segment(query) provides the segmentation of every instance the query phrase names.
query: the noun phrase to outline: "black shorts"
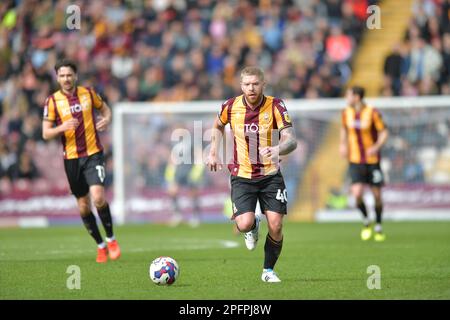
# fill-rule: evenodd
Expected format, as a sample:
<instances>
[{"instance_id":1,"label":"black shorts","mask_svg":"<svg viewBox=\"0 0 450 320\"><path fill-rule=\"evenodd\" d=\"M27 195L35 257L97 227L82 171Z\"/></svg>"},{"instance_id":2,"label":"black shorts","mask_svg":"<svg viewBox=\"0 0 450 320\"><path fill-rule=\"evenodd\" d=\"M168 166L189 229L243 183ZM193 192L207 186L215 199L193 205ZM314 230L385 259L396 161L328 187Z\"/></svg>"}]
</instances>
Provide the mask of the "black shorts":
<instances>
[{"instance_id":1,"label":"black shorts","mask_svg":"<svg viewBox=\"0 0 450 320\"><path fill-rule=\"evenodd\" d=\"M236 176L231 176L231 196L233 212L233 218L246 212L255 212L257 201L259 200L262 213L267 211L271 211L283 214L287 214L287 193L283 177L279 170L277 174L257 179L248 179Z\"/></svg>"},{"instance_id":2,"label":"black shorts","mask_svg":"<svg viewBox=\"0 0 450 320\"><path fill-rule=\"evenodd\" d=\"M65 171L67 176L71 191L76 198L82 197L88 194L90 185L104 185L105 175L105 162L103 152L99 152L89 156L76 159L65 159L64 162Z\"/></svg>"},{"instance_id":3,"label":"black shorts","mask_svg":"<svg viewBox=\"0 0 450 320\"><path fill-rule=\"evenodd\" d=\"M350 163L349 167L349 171L351 179L352 184L357 183L362 183L367 184L372 186L376 186L380 187L384 185L384 177L379 163L375 164L360 164Z\"/></svg>"}]
</instances>

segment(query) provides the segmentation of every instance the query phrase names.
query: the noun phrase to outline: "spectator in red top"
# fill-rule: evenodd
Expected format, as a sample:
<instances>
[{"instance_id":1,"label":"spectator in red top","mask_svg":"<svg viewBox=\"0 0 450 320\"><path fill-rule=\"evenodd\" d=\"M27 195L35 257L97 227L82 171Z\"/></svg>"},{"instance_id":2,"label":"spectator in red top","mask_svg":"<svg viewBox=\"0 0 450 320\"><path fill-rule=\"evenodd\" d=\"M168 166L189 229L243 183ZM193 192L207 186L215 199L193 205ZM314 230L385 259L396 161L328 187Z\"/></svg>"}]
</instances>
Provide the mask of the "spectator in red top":
<instances>
[{"instance_id":1,"label":"spectator in red top","mask_svg":"<svg viewBox=\"0 0 450 320\"><path fill-rule=\"evenodd\" d=\"M342 29L338 26L333 26L331 30L331 35L327 38L326 43L326 51L328 56L330 57L331 61L340 63L345 62L349 60L352 54L353 46L352 40L349 36L342 34Z\"/></svg>"}]
</instances>

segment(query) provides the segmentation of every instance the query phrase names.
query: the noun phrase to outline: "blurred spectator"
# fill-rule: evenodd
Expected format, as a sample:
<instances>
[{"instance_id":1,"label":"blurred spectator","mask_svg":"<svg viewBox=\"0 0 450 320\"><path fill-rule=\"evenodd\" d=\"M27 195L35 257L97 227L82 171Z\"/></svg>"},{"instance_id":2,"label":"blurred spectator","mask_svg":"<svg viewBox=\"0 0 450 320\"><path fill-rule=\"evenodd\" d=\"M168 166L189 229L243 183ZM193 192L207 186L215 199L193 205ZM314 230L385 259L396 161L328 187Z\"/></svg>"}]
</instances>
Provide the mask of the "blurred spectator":
<instances>
[{"instance_id":1,"label":"blurred spectator","mask_svg":"<svg viewBox=\"0 0 450 320\"><path fill-rule=\"evenodd\" d=\"M11 180L14 181L21 179L34 180L40 176L38 171L32 159L30 154L27 152L23 152L20 156L18 162L14 163L8 170L8 174Z\"/></svg>"},{"instance_id":2,"label":"blurred spectator","mask_svg":"<svg viewBox=\"0 0 450 320\"><path fill-rule=\"evenodd\" d=\"M450 95L450 31L446 33L445 33L443 37L442 55L443 57L443 67L441 71L440 80L439 78L439 83L441 87L441 93L443 94Z\"/></svg>"},{"instance_id":3,"label":"blurred spectator","mask_svg":"<svg viewBox=\"0 0 450 320\"><path fill-rule=\"evenodd\" d=\"M408 183L421 183L425 181L424 170L424 169L421 164L417 161L413 155L409 155L411 156L406 157L406 161L405 166L403 170L403 176L402 178L403 182Z\"/></svg>"},{"instance_id":4,"label":"blurred spectator","mask_svg":"<svg viewBox=\"0 0 450 320\"><path fill-rule=\"evenodd\" d=\"M393 91L394 95L400 95L401 79L403 59L400 53L400 44L395 44L391 53L387 57L384 64L384 75L388 78L384 81L389 81L389 86Z\"/></svg>"},{"instance_id":5,"label":"blurred spectator","mask_svg":"<svg viewBox=\"0 0 450 320\"><path fill-rule=\"evenodd\" d=\"M342 29L336 25L331 28L331 35L327 38L326 43L326 47L327 53L331 60L331 61L340 63L341 62L345 62L352 56L353 48L352 39L348 36L342 33Z\"/></svg>"},{"instance_id":6,"label":"blurred spectator","mask_svg":"<svg viewBox=\"0 0 450 320\"><path fill-rule=\"evenodd\" d=\"M437 50L433 47L425 43L424 39L419 38L412 41L411 56L411 63L409 71L407 76L409 81L413 83L415 82L419 82L427 78L431 78L432 80L437 81L442 63L442 58Z\"/></svg>"},{"instance_id":7,"label":"blurred spectator","mask_svg":"<svg viewBox=\"0 0 450 320\"><path fill-rule=\"evenodd\" d=\"M5 139L1 138L0 139L0 178L7 177L8 175L8 170L16 161L16 155L10 151L5 141Z\"/></svg>"}]
</instances>

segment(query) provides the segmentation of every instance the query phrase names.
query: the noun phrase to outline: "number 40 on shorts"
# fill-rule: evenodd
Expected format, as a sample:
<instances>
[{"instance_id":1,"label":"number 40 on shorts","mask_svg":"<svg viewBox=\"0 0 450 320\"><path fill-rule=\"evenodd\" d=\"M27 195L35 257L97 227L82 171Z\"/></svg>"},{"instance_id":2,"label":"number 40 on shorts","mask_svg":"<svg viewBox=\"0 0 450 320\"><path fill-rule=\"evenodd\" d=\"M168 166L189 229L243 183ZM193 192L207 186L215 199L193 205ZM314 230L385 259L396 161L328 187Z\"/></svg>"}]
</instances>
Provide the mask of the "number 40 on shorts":
<instances>
[{"instance_id":1,"label":"number 40 on shorts","mask_svg":"<svg viewBox=\"0 0 450 320\"><path fill-rule=\"evenodd\" d=\"M280 189L278 189L276 197L276 199L283 203L287 202L287 191L285 188L283 191Z\"/></svg>"}]
</instances>

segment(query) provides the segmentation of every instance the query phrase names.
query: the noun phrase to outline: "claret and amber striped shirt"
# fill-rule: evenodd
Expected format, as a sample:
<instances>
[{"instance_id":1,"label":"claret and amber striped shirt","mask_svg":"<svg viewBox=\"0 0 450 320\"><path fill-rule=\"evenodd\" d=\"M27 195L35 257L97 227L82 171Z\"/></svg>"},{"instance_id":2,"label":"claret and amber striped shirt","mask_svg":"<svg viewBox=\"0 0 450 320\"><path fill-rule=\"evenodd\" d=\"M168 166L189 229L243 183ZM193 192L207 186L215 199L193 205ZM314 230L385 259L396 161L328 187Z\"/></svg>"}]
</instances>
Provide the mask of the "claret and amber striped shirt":
<instances>
[{"instance_id":1,"label":"claret and amber striped shirt","mask_svg":"<svg viewBox=\"0 0 450 320\"><path fill-rule=\"evenodd\" d=\"M73 118L78 119L79 125L75 130L69 130L63 133L61 137L64 150L64 159L74 159L89 156L103 150L95 125L94 108L100 109L103 102L101 98L93 89L80 86L78 86L73 95L67 95L60 90L49 96L46 100L44 108L44 119L55 122L58 125Z\"/></svg>"},{"instance_id":2,"label":"claret and amber striped shirt","mask_svg":"<svg viewBox=\"0 0 450 320\"><path fill-rule=\"evenodd\" d=\"M378 110L366 104L358 113L352 106L347 106L342 112L342 124L347 133L349 153L349 162L357 164L375 164L380 162L380 153L372 156L367 156L366 153L367 149L374 145L378 138L378 133L382 131L386 128L381 115Z\"/></svg>"},{"instance_id":3,"label":"claret and amber striped shirt","mask_svg":"<svg viewBox=\"0 0 450 320\"><path fill-rule=\"evenodd\" d=\"M234 154L232 163L227 165L232 175L251 179L260 178L264 176L275 174L279 168L279 163L275 163L267 159L262 159L259 153L259 149L268 146L272 146L272 133L276 130L280 131L288 127L292 126L285 104L281 99L269 96L264 96L260 105L253 110L247 105L243 95L225 101L218 116L223 125L229 123L233 132L234 138Z\"/></svg>"}]
</instances>

